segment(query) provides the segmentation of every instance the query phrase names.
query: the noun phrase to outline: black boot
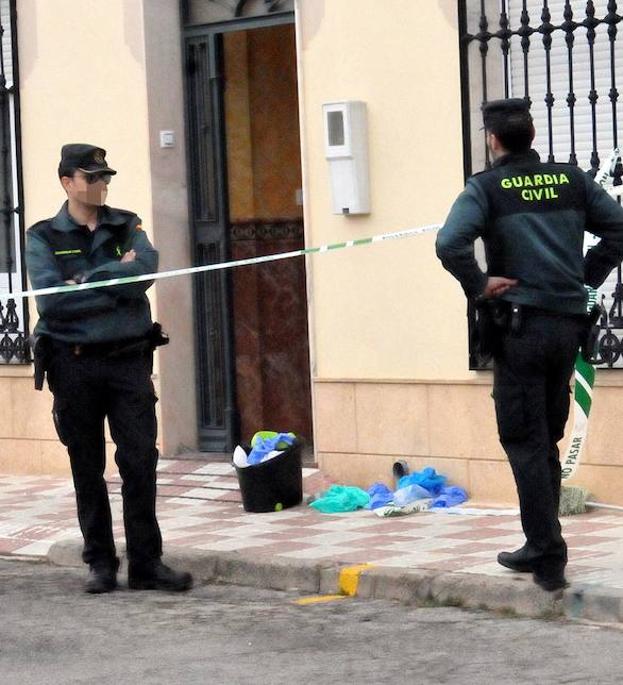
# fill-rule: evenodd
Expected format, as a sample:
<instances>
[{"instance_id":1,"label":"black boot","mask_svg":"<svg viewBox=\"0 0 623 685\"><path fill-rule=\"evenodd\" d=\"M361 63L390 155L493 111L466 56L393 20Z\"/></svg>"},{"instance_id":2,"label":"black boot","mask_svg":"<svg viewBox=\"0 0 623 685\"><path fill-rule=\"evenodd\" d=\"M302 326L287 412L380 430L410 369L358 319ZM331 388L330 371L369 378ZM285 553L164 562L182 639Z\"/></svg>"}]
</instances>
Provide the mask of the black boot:
<instances>
[{"instance_id":1,"label":"black boot","mask_svg":"<svg viewBox=\"0 0 623 685\"><path fill-rule=\"evenodd\" d=\"M117 572L119 565L119 561L115 560L114 564L106 563L95 563L90 566L90 571L85 586L85 592L92 594L100 594L112 592L117 588Z\"/></svg>"},{"instance_id":2,"label":"black boot","mask_svg":"<svg viewBox=\"0 0 623 685\"><path fill-rule=\"evenodd\" d=\"M526 573L535 571L532 560L526 545L513 552L508 552L504 551L499 553L497 557L498 563L505 567L517 572Z\"/></svg>"},{"instance_id":3,"label":"black boot","mask_svg":"<svg viewBox=\"0 0 623 685\"><path fill-rule=\"evenodd\" d=\"M128 570L128 585L130 589L139 590L159 590L175 592L187 591L192 587L193 579L191 573L174 571L159 560L148 565L139 565L130 563Z\"/></svg>"}]
</instances>

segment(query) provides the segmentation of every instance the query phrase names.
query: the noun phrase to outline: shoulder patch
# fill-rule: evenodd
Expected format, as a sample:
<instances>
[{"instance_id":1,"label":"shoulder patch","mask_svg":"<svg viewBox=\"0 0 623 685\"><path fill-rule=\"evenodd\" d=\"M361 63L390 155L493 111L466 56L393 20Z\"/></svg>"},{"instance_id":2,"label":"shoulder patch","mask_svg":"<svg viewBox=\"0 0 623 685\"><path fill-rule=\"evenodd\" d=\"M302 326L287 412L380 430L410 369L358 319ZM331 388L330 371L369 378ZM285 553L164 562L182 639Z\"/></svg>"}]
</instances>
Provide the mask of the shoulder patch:
<instances>
[{"instance_id":1,"label":"shoulder patch","mask_svg":"<svg viewBox=\"0 0 623 685\"><path fill-rule=\"evenodd\" d=\"M37 222L31 226L27 229L27 233L39 233L47 229L53 219L48 219L42 220Z\"/></svg>"}]
</instances>

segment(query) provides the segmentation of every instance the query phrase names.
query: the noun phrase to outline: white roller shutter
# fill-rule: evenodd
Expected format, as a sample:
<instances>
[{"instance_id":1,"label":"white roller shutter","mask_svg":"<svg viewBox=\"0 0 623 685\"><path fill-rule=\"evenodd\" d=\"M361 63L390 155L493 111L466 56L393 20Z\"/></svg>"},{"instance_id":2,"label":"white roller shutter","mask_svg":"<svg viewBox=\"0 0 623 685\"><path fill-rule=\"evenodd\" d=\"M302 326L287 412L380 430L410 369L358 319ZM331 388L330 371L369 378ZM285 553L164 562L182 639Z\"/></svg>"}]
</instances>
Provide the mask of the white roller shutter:
<instances>
[{"instance_id":1,"label":"white roller shutter","mask_svg":"<svg viewBox=\"0 0 623 685\"><path fill-rule=\"evenodd\" d=\"M588 98L591 87L589 49L586 27L576 28L573 52L573 90L576 96L575 113L575 136L578 165L589 170L593 143L591 106ZM555 99L552 112L555 161L568 161L571 150L570 120L567 99L569 87L568 51L564 31L556 30L552 35L551 62L551 89ZM595 88L599 96L596 107L597 125L597 148L601 161L608 155L613 146L612 105L609 96L611 85L610 62L610 44L606 24L596 27L594 51ZM537 135L535 146L545 160L549 151L547 109L544 100L547 90L545 49L542 42L543 34L535 33L531 37L528 67L529 87ZM513 97L522 97L525 89L523 55L519 36L514 36L511 42L510 60L511 92ZM615 64L617 86L622 95L619 101L619 132L623 115L623 24L618 24ZM564 0L550 0L551 24L559 27L564 21ZM543 2L539 0L527 0L531 27L540 26ZM508 0L511 29L519 29L522 7L522 0ZM571 2L575 22L585 20L586 1ZM607 0L595 0L596 18L601 19L607 15Z\"/></svg>"}]
</instances>

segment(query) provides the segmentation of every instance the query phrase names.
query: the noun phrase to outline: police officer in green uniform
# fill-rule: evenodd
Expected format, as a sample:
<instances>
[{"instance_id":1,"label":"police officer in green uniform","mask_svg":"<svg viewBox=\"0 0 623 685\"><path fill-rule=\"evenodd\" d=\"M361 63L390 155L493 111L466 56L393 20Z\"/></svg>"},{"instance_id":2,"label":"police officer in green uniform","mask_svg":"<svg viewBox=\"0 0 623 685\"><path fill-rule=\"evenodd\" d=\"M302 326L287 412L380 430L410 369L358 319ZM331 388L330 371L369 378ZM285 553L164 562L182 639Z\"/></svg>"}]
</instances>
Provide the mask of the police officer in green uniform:
<instances>
[{"instance_id":1,"label":"police officer in green uniform","mask_svg":"<svg viewBox=\"0 0 623 685\"><path fill-rule=\"evenodd\" d=\"M151 376L154 347L160 342L158 325L152 323L146 291L152 282L141 282L37 297L39 319L35 329L35 354L36 376L47 370L48 383L54 397L53 415L60 440L67 446L75 487L79 522L84 539L83 561L91 567L85 590L91 593L110 592L117 587L118 560L113 537L110 506L104 477L105 461L104 418L108 418L111 436L117 447L115 457L122 480L123 513L127 547L129 588L185 591L193 585L190 574L176 571L161 563L162 539L155 512L157 463L155 397ZM108 207L105 203L109 181L116 172L106 164L104 149L88 144L63 145L58 175L68 198L56 216L33 225L27 232L26 261L31 284L35 289L152 273L157 269L158 254L141 228L141 220L134 213Z\"/></svg>"},{"instance_id":2,"label":"police officer in green uniform","mask_svg":"<svg viewBox=\"0 0 623 685\"><path fill-rule=\"evenodd\" d=\"M565 571L567 550L558 518L561 472L557 442L562 438L569 411L570 380L580 342L586 328L587 285L598 288L623 257L623 209L583 171L569 164L543 163L532 148L534 129L528 105L522 98L490 102L482 108L488 146L493 160L492 169L472 176L455 203L436 241L437 254L446 269L459 280L468 298L496 302L497 335L493 349L494 371L493 390L499 435L515 477L526 544L515 552L500 552L498 562L515 571L532 573L536 583L550 592L566 587ZM480 237L484 241L487 269L484 274L474 257L474 241ZM584 231L600 236L599 243L583 255Z\"/></svg>"}]
</instances>

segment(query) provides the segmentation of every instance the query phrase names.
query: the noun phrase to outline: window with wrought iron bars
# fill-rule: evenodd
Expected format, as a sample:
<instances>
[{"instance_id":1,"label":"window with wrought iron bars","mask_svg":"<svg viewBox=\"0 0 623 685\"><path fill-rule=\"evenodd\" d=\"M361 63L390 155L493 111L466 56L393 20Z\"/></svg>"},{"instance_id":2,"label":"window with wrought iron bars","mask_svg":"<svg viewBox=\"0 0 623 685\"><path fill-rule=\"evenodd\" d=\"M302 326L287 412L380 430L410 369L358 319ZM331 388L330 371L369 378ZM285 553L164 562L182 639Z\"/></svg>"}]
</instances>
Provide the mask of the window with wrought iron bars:
<instances>
[{"instance_id":1,"label":"window with wrought iron bars","mask_svg":"<svg viewBox=\"0 0 623 685\"><path fill-rule=\"evenodd\" d=\"M619 144L619 83L623 77L623 3L612 0L578 1L558 0L459 0L459 12L463 117L464 163L466 177L487 167L490 161L482 126L481 107L483 102L506 97L522 97L529 100L537 134L533 145L544 160L573 163L594 174ZM613 272L597 294L608 314L602 318L598 365L608 368L623 367L623 286L620 268ZM622 184L623 168L619 163L613 171L610 181L614 187ZM470 348L470 368L483 368L483 363ZM473 314L470 310L470 327L473 321Z\"/></svg>"},{"instance_id":2,"label":"window with wrought iron bars","mask_svg":"<svg viewBox=\"0 0 623 685\"><path fill-rule=\"evenodd\" d=\"M23 243L21 175L21 163L19 141L19 104L16 25L16 0L0 0L0 364L17 364L29 362L29 356L26 340L27 312L24 300L12 297L13 292L22 290L24 280L22 247Z\"/></svg>"}]
</instances>

